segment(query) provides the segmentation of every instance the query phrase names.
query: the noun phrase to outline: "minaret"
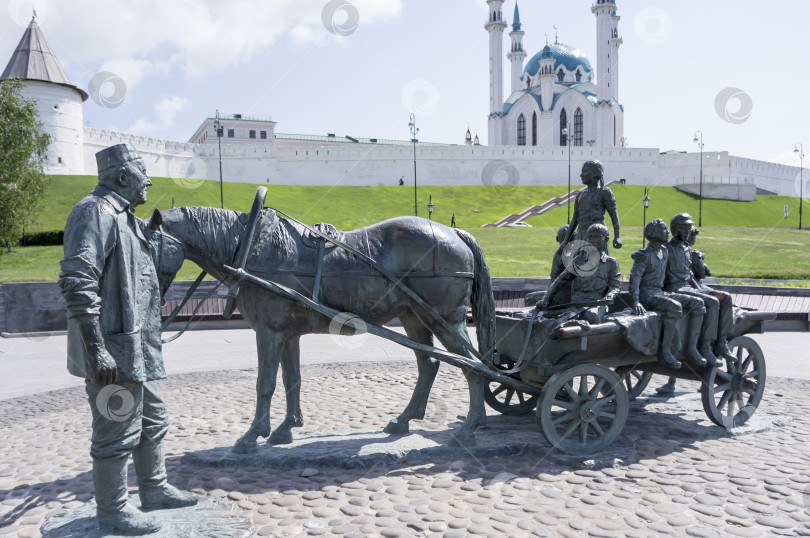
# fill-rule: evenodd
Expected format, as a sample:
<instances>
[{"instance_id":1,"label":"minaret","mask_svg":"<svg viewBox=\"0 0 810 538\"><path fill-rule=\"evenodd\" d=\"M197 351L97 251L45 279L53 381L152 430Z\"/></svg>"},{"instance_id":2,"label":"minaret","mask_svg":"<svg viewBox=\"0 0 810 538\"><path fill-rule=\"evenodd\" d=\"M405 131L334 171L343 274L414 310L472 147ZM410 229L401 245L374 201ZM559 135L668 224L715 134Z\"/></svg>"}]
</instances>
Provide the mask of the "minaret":
<instances>
[{"instance_id":1,"label":"minaret","mask_svg":"<svg viewBox=\"0 0 810 538\"><path fill-rule=\"evenodd\" d=\"M525 33L521 29L518 5L516 1L515 5L513 22L512 27L512 31L509 35L511 39L511 50L507 57L511 62L511 93L520 90L520 80L523 69L523 62L527 55L523 48L522 40Z\"/></svg>"},{"instance_id":2,"label":"minaret","mask_svg":"<svg viewBox=\"0 0 810 538\"><path fill-rule=\"evenodd\" d=\"M613 107L618 105L618 50L623 41L618 32L618 22L620 18L616 13L616 5L615 0L597 0L591 8L597 19L597 104L598 108L597 117L597 145L603 147L611 147L616 145L622 129L621 120L616 118L617 114Z\"/></svg>"},{"instance_id":3,"label":"minaret","mask_svg":"<svg viewBox=\"0 0 810 538\"><path fill-rule=\"evenodd\" d=\"M618 34L618 22L620 18L616 13L616 7L615 0L598 0L591 9L597 18L597 97L598 101L608 101L612 99L618 102L618 48L624 42Z\"/></svg>"},{"instance_id":4,"label":"minaret","mask_svg":"<svg viewBox=\"0 0 810 538\"><path fill-rule=\"evenodd\" d=\"M503 4L503 0L486 0L489 8L489 16L484 28L489 32L489 45L490 111L488 125L489 145L497 146L502 144L502 132L501 125L504 101L503 96L503 32L507 25L503 18L501 9Z\"/></svg>"},{"instance_id":5,"label":"minaret","mask_svg":"<svg viewBox=\"0 0 810 538\"><path fill-rule=\"evenodd\" d=\"M551 110L553 102L553 87L556 76L554 70L555 61L548 43L547 43L541 53L538 72L541 90L541 101L543 110Z\"/></svg>"}]
</instances>

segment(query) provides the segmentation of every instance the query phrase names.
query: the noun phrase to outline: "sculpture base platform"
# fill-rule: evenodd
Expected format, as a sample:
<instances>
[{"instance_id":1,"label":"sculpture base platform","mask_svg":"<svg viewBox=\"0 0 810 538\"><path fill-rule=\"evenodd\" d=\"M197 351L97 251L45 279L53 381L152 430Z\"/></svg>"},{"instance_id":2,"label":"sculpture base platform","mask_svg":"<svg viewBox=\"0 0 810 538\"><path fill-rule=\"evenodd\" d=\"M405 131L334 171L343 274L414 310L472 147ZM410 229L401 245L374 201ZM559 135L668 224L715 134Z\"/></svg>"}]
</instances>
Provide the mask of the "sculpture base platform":
<instances>
[{"instance_id":1,"label":"sculpture base platform","mask_svg":"<svg viewBox=\"0 0 810 538\"><path fill-rule=\"evenodd\" d=\"M294 440L291 444L273 446L261 441L254 453L240 454L232 452L230 446L188 453L184 457L185 462L200 466L227 467L259 467L283 469L325 468L370 469L377 466L443 459L484 459L523 455L534 456L551 464L572 467L627 465L638 461L635 439L652 435L665 436L676 434L685 442L724 437L740 437L780 427L791 421L791 416L756 414L743 426L729 430L711 424L703 411L699 393L678 393L669 398L643 397L632 403L628 422L617 440L600 453L590 456L572 456L558 451L549 444L537 425L535 413L519 416L489 415L487 426L475 430L475 446L455 446L452 442L454 433L462 423L456 422L434 429L426 428L424 422L412 421L410 433L399 435L386 434L379 430L352 428L307 431L293 430Z\"/></svg>"},{"instance_id":2,"label":"sculpture base platform","mask_svg":"<svg viewBox=\"0 0 810 538\"><path fill-rule=\"evenodd\" d=\"M201 497L197 506L176 509L152 511L148 513L162 522L162 529L156 533L146 535L152 538L175 538L181 536L193 536L203 538L248 538L254 534L253 526L248 519L233 514L233 504L220 499ZM93 500L81 506L47 519L40 529L43 538L115 538L120 535L105 533L98 529L96 518L96 506ZM129 501L130 505L141 507L138 495L131 495Z\"/></svg>"},{"instance_id":3,"label":"sculpture base platform","mask_svg":"<svg viewBox=\"0 0 810 538\"><path fill-rule=\"evenodd\" d=\"M533 412L529 415L513 417L501 416L489 416L487 426L475 430L475 446L457 446L452 443L454 433L461 423L442 426L441 430L422 429L419 421L411 422L411 433L398 435L384 433L379 430L350 428L308 431L302 432L294 430L294 443L285 445L270 445L261 441L254 453L238 454L231 451L231 447L221 447L186 454L183 461L196 465L222 467L263 467L285 469L318 468L370 469L376 466L441 459L483 459L522 455L533 455L561 465L576 465L586 461L611 465L618 461L628 463L636 460L635 446L632 440L619 438L614 444L595 456L575 457L557 451L547 442L537 426Z\"/></svg>"}]
</instances>

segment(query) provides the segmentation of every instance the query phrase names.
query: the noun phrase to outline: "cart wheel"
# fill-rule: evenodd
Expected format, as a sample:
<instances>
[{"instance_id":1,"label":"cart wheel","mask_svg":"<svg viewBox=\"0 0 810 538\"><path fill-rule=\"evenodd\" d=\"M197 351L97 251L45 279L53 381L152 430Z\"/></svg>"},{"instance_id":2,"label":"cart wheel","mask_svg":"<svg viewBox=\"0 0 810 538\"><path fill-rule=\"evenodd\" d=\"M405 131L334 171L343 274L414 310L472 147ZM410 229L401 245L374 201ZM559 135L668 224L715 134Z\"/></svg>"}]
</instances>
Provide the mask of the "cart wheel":
<instances>
[{"instance_id":1,"label":"cart wheel","mask_svg":"<svg viewBox=\"0 0 810 538\"><path fill-rule=\"evenodd\" d=\"M536 406L539 398L539 394L533 394L520 391L502 383L491 381L485 386L485 400L490 407L504 415L510 416L523 415L531 412Z\"/></svg>"},{"instance_id":2,"label":"cart wheel","mask_svg":"<svg viewBox=\"0 0 810 538\"><path fill-rule=\"evenodd\" d=\"M620 377L611 370L597 365L580 364L554 374L545 385L541 395L541 401L537 408L538 423L548 441L560 451L577 456L592 455L602 450L614 441L621 431L627 419L629 404L627 392Z\"/></svg>"},{"instance_id":3,"label":"cart wheel","mask_svg":"<svg viewBox=\"0 0 810 538\"><path fill-rule=\"evenodd\" d=\"M642 394L648 385L652 377L653 373L635 369L626 370L622 368L617 368L616 373L623 379L628 395L629 401L634 401L638 396Z\"/></svg>"},{"instance_id":4,"label":"cart wheel","mask_svg":"<svg viewBox=\"0 0 810 538\"><path fill-rule=\"evenodd\" d=\"M764 392L766 377L766 368L762 350L754 340L745 336L740 336L729 342L729 347L737 358L739 362L728 364L725 370L718 368L706 368L704 372L703 385L701 390L703 406L708 417L717 425L730 428L742 425L755 413Z\"/></svg>"}]
</instances>

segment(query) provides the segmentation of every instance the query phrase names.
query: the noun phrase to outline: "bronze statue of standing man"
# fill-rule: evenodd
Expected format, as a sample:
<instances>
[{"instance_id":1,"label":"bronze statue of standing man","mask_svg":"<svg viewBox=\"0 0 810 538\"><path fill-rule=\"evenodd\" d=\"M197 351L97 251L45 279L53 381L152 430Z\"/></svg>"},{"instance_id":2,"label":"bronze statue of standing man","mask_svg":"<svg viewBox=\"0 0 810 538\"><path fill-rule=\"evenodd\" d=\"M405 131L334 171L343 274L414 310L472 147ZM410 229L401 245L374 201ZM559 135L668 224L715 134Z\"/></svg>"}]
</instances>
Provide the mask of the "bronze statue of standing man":
<instances>
[{"instance_id":1,"label":"bronze statue of standing man","mask_svg":"<svg viewBox=\"0 0 810 538\"><path fill-rule=\"evenodd\" d=\"M156 271L144 233L144 223L133 214L134 207L145 202L150 183L142 157L129 144L119 144L98 152L96 156L99 173L99 185L74 207L67 221L64 237L64 252L59 283L68 311L68 369L71 374L84 378L93 420L91 451L99 527L104 531L133 535L148 534L160 529L159 521L143 511L190 506L197 502L197 497L168 485L162 443L169 426L167 411L158 389L157 380L165 377L160 338L160 293ZM133 458L139 489L142 511L127 503L127 464L130 453Z\"/></svg>"}]
</instances>

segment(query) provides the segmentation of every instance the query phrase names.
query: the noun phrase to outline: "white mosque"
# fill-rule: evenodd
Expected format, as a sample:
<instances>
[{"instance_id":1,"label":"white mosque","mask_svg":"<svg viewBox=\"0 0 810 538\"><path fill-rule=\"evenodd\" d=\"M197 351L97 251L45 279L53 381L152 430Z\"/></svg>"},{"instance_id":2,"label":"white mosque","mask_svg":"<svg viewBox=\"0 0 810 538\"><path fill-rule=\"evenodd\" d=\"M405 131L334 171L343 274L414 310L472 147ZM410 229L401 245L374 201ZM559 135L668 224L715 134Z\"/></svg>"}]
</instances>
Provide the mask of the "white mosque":
<instances>
[{"instance_id":1,"label":"white mosque","mask_svg":"<svg viewBox=\"0 0 810 538\"><path fill-rule=\"evenodd\" d=\"M697 188L701 158L700 153L662 152L657 148L626 148L623 129L624 109L619 100L619 19L615 0L596 0L590 11L596 16L597 56L596 68L578 49L554 39L528 60L522 41L524 35L517 5L512 18L509 53L503 54L504 33L508 24L501 11L505 0L486 0L490 12L484 27L489 36L490 101L488 121L489 146L482 146L467 133L465 143L455 145L418 142L419 185L471 185L509 183L526 185L565 184L569 177L569 158L575 167L587 160L598 159L604 163L607 181L623 179L632 184L670 185L694 192ZM41 121L53 139L48 149L45 171L50 174L97 174L94 154L106 146L128 142L142 153L150 175L157 177L219 179L220 146L224 181L276 184L333 185L393 185L413 177L412 142L333 135L291 135L276 132L276 123L269 119L232 114L218 118L222 136L218 140L214 126L217 118L207 117L186 142L170 141L84 126L82 108L89 94L69 81L33 17L0 78L18 78L24 80L26 97L37 98ZM704 196L751 200L759 192L798 196L799 168L732 156L725 152L703 152ZM504 60L511 62L509 95L504 99Z\"/></svg>"},{"instance_id":2,"label":"white mosque","mask_svg":"<svg viewBox=\"0 0 810 538\"><path fill-rule=\"evenodd\" d=\"M490 14L485 28L489 34L490 70L490 90L489 139L492 146L535 146L546 147L570 145L608 148L623 145L623 109L618 100L618 50L623 41L618 33L618 17L614 0L598 0L591 8L597 19L597 64L595 73L588 58L578 49L555 40L533 56L524 67L523 63L527 55L523 47L523 32L518 7L515 2L512 30L509 34L511 47L506 57L511 62L510 93L507 99L503 100L503 32L507 26L502 14L503 0L487 0Z\"/></svg>"}]
</instances>

